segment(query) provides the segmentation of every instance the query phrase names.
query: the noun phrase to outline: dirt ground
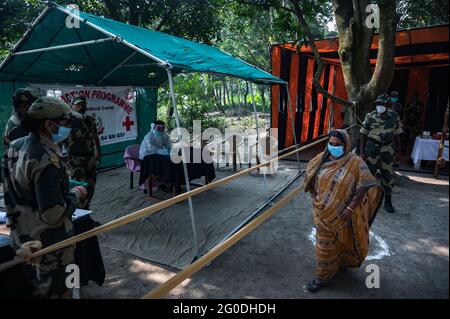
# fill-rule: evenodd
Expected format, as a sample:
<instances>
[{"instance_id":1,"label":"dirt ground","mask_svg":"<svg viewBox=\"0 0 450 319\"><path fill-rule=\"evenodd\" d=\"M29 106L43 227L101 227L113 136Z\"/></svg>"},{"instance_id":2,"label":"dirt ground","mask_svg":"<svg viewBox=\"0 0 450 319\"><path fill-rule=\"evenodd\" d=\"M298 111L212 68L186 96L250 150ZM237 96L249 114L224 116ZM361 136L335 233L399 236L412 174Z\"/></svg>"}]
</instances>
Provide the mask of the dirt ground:
<instances>
[{"instance_id":1,"label":"dirt ground","mask_svg":"<svg viewBox=\"0 0 450 319\"><path fill-rule=\"evenodd\" d=\"M364 262L361 268L350 270L340 275L325 289L315 294L304 292L302 287L314 274L314 245L308 238L312 231L311 202L307 194L300 195L279 211L274 216L211 263L169 293L166 298L339 298L448 298L449 272L449 187L448 177L435 180L426 175L407 173L408 177L403 178L402 186L396 187L393 199L397 214L389 214L381 209L372 227L371 254L384 249L384 257ZM83 298L139 298L174 275L174 271L154 264L129 254L110 249L102 245L102 251L107 273L105 284L101 287L91 284L83 290ZM366 267L370 264L376 264L380 270L380 288L369 289L365 287ZM115 198L119 194L102 193L102 185L98 185L95 200L100 200L101 195ZM301 183L300 179L286 191ZM124 189L129 181L124 177Z\"/></svg>"},{"instance_id":2,"label":"dirt ground","mask_svg":"<svg viewBox=\"0 0 450 319\"><path fill-rule=\"evenodd\" d=\"M312 229L311 202L307 194L299 195L258 228L193 276L171 291L166 298L354 298L449 298L449 176L435 180L431 176L417 173L404 173L401 186L396 187L393 198L397 213L389 214L381 209L372 227L371 246L369 254L371 260L366 260L360 269L351 269L335 278L332 284L316 294L304 292L302 286L314 276L314 246L310 239ZM106 269L106 279L102 288L93 283L82 289L82 298L139 298L174 275L175 271L126 253L109 248L108 239L100 235L99 239ZM122 176L112 180L99 178L104 181L98 184L93 204L97 213L111 209L111 206L98 204L110 200L115 203L123 201L122 207L116 207L118 211L125 209L126 205L146 206L146 200L133 202L128 195L128 172L123 168L113 172ZM380 288L369 289L365 287L366 267L369 263L377 265L380 270ZM284 194L301 182L301 178L286 190ZM285 162L284 165L296 167L296 162ZM250 207L253 200L249 199Z\"/></svg>"}]
</instances>

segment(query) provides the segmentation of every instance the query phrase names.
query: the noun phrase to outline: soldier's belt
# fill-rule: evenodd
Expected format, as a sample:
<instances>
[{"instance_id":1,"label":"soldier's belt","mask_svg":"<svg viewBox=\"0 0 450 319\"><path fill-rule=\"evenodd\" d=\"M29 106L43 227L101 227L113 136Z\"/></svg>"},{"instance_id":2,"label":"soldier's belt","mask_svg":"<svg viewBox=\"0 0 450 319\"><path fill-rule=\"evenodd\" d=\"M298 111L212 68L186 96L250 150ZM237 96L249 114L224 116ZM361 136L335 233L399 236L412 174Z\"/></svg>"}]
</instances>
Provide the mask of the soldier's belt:
<instances>
[{"instance_id":1,"label":"soldier's belt","mask_svg":"<svg viewBox=\"0 0 450 319\"><path fill-rule=\"evenodd\" d=\"M381 146L385 146L392 145L393 142L392 141L388 142L381 142L369 137L368 140L373 143Z\"/></svg>"}]
</instances>

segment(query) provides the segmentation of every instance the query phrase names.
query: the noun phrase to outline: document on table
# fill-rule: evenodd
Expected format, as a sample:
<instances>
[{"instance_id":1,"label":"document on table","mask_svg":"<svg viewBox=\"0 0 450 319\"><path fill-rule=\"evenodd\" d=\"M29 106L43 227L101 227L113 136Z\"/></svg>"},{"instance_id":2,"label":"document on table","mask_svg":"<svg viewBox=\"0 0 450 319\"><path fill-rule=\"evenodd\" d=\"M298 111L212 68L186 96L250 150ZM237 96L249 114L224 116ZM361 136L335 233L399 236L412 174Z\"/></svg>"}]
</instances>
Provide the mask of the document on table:
<instances>
[{"instance_id":1,"label":"document on table","mask_svg":"<svg viewBox=\"0 0 450 319\"><path fill-rule=\"evenodd\" d=\"M76 209L73 215L72 216L72 220L75 220L82 217L86 215L88 215L92 213L92 211L80 209Z\"/></svg>"},{"instance_id":2,"label":"document on table","mask_svg":"<svg viewBox=\"0 0 450 319\"><path fill-rule=\"evenodd\" d=\"M73 215L72 216L72 220L74 220L82 217L86 215L88 215L92 213L92 211L80 209L76 209ZM7 221L6 212L0 211L0 224L4 224L8 222Z\"/></svg>"},{"instance_id":3,"label":"document on table","mask_svg":"<svg viewBox=\"0 0 450 319\"><path fill-rule=\"evenodd\" d=\"M0 224L3 224L7 222L6 216L6 212L0 211Z\"/></svg>"}]
</instances>

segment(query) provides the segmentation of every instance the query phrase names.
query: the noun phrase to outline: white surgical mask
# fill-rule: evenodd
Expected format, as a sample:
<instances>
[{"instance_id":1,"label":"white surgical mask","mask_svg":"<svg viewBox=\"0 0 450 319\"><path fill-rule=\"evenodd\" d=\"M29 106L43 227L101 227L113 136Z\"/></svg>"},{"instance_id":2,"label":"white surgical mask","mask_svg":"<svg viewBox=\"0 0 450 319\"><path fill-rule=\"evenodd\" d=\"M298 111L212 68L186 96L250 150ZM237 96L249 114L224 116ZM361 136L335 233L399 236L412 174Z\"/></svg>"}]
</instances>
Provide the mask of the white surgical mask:
<instances>
[{"instance_id":1,"label":"white surgical mask","mask_svg":"<svg viewBox=\"0 0 450 319\"><path fill-rule=\"evenodd\" d=\"M376 108L377 112L379 113L377 114L381 114L385 112L386 112L386 107L383 105L377 105Z\"/></svg>"}]
</instances>

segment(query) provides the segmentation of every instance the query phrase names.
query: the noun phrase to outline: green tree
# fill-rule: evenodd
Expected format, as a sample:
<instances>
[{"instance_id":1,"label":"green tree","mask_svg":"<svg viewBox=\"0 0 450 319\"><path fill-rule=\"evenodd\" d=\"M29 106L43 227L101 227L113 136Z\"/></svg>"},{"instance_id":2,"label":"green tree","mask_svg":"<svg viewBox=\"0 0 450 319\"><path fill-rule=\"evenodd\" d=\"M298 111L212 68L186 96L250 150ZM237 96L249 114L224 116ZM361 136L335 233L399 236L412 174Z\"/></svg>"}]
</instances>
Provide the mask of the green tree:
<instances>
[{"instance_id":1,"label":"green tree","mask_svg":"<svg viewBox=\"0 0 450 319\"><path fill-rule=\"evenodd\" d=\"M31 22L36 18L40 11L37 4L33 2L24 0L4 0L0 2L0 61L9 51L9 49L26 31L30 22Z\"/></svg>"},{"instance_id":2,"label":"green tree","mask_svg":"<svg viewBox=\"0 0 450 319\"><path fill-rule=\"evenodd\" d=\"M448 0L418 0L414 1L408 0L397 0L397 12L399 16L399 28L407 28L427 26L431 25L444 24L449 22L449 4Z\"/></svg>"},{"instance_id":3,"label":"green tree","mask_svg":"<svg viewBox=\"0 0 450 319\"><path fill-rule=\"evenodd\" d=\"M368 0L340 0L324 1L324 6L319 5L319 1L308 0L304 1L296 0L240 0L240 2L259 7L265 10L272 8L278 11L288 12L296 18L296 24L291 25L293 29L297 30L299 35L304 37L304 42L310 46L318 63L318 67L313 82L318 91L330 99L351 109L349 123L356 124L356 117L361 117L367 112L376 96L388 88L392 80L394 69L396 18L396 0L383 0L373 1L379 7L379 37L377 62L373 73L370 64L370 48L375 30L366 26L366 9L372 2ZM315 36L309 21L320 14L324 14L325 9L331 2L339 38L339 55L349 100L344 100L329 93L321 86L319 80L324 65L319 52L315 45ZM352 133L354 142L356 139L356 130Z\"/></svg>"},{"instance_id":4,"label":"green tree","mask_svg":"<svg viewBox=\"0 0 450 319\"><path fill-rule=\"evenodd\" d=\"M218 40L219 28L216 0L107 0L61 0L57 3L61 5L75 4L83 11L111 18L115 20L149 28L209 44ZM0 3L0 59L6 55L14 43L18 41L38 15L43 9L44 5L38 0L5 0Z\"/></svg>"}]
</instances>

